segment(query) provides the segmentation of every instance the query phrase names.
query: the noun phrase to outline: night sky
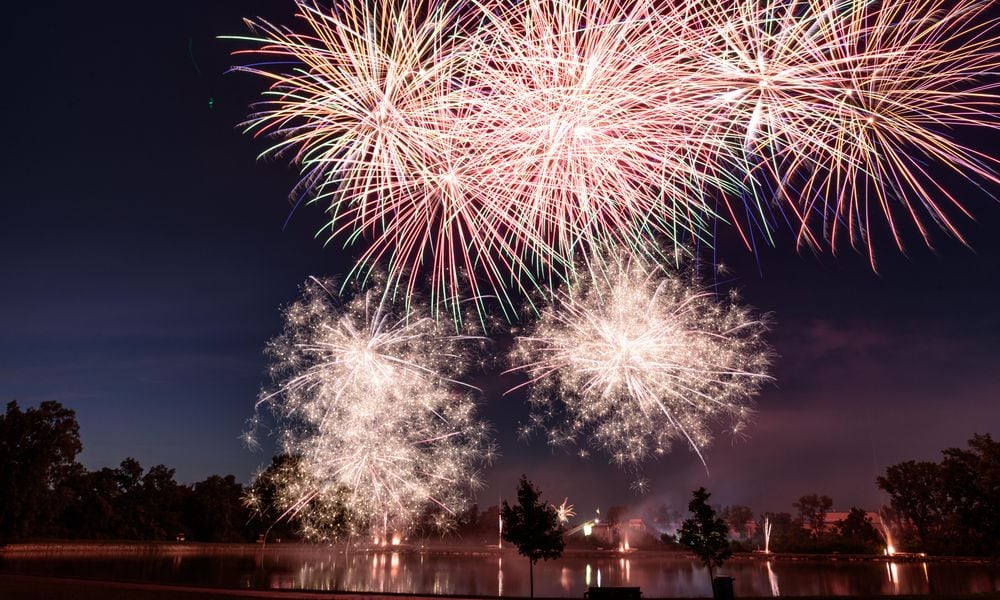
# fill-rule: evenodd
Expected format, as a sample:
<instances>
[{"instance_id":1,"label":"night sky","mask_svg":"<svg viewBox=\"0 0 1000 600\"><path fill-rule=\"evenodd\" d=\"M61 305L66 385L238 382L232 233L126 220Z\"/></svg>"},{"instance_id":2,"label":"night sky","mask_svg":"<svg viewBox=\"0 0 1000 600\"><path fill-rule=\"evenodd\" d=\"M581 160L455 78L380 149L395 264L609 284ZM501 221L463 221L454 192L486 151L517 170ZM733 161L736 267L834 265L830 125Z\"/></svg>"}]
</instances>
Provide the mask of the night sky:
<instances>
[{"instance_id":1,"label":"night sky","mask_svg":"<svg viewBox=\"0 0 1000 600\"><path fill-rule=\"evenodd\" d=\"M290 215L287 194L297 179L294 169L278 161L256 161L266 142L241 135L238 126L262 83L245 74L225 74L235 44L215 37L246 32L241 17L258 15L287 22L292 2L219 0L163 3L16 3L8 8L8 30L3 37L4 144L0 222L0 399L28 405L54 399L77 411L87 468L117 465L126 456L177 468L177 480L189 483L217 473L248 481L258 465L269 461L271 447L253 454L238 441L261 386L266 384L264 346L281 328L280 308L294 299L307 276L345 274L351 255L313 238L324 218L319 208L305 207ZM707 453L709 475L694 454L682 448L643 469L653 485L651 493L638 497L628 489L633 477L607 466L597 453L587 461L547 449L541 440L519 441L514 431L528 413L522 396L501 396L513 380L483 375L483 413L496 429L503 456L486 472L488 487L477 496L481 506L493 504L526 472L553 501L568 496L582 515L611 503L684 505L691 490L705 484L720 504L741 503L760 510L786 510L803 493L828 493L838 509L856 505L871 509L887 502L873 482L886 465L909 459L937 459L942 448L962 445L974 432L1000 434L1000 204L969 184L948 182L978 218L959 222L971 249L935 232L933 252L912 239L905 258L882 236L878 275L864 257L845 250L836 256L796 252L792 234L781 230L777 248L762 248L755 257L724 235L718 253L728 267L719 289L740 288L744 301L771 315L776 383L760 394L756 419L743 440L720 435ZM996 148L996 134L979 134L983 149Z\"/></svg>"}]
</instances>

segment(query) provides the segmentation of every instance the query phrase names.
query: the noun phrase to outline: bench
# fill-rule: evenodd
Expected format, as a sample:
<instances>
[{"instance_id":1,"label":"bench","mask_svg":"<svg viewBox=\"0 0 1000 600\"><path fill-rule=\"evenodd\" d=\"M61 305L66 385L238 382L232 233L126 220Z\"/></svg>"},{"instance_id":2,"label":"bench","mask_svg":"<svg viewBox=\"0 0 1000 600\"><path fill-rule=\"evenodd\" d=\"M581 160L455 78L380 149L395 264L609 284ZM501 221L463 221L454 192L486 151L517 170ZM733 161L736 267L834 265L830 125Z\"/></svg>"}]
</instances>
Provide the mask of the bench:
<instances>
[{"instance_id":1,"label":"bench","mask_svg":"<svg viewBox=\"0 0 1000 600\"><path fill-rule=\"evenodd\" d=\"M589 587L588 591L584 593L584 598L588 600L641 600L642 593L639 587Z\"/></svg>"}]
</instances>

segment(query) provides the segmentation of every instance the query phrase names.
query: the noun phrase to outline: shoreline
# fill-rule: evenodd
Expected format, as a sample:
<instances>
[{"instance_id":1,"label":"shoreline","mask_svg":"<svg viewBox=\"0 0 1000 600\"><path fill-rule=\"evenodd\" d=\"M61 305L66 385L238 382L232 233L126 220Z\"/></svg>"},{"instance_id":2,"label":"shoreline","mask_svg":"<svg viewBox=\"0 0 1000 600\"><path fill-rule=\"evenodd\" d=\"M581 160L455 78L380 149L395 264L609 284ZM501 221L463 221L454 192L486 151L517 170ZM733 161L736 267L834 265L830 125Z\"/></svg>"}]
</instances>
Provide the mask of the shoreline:
<instances>
[{"instance_id":1,"label":"shoreline","mask_svg":"<svg viewBox=\"0 0 1000 600\"><path fill-rule=\"evenodd\" d=\"M178 554L241 554L267 552L321 552L381 554L385 553L478 556L517 556L516 549L452 544L404 544L385 546L339 544L323 545L298 542L242 543L112 540L60 540L47 541L17 542L0 546L0 556L21 556L35 554L97 554L166 552ZM914 562L987 564L1000 563L999 557L940 556L900 553L893 555L819 554L744 552L734 554L730 560L753 561L850 562L910 563ZM576 548L567 548L562 555L568 558L661 558L694 559L693 554L684 551L635 549L626 551Z\"/></svg>"}]
</instances>

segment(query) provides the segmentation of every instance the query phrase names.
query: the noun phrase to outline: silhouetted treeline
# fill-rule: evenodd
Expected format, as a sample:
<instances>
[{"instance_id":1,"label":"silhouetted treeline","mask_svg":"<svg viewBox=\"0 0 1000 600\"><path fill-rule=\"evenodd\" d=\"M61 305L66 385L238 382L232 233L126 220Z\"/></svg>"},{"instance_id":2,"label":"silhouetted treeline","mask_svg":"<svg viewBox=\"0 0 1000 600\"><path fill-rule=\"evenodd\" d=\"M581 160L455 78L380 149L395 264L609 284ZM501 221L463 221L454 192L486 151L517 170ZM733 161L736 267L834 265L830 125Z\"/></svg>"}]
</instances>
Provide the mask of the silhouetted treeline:
<instances>
[{"instance_id":1,"label":"silhouetted treeline","mask_svg":"<svg viewBox=\"0 0 1000 600\"><path fill-rule=\"evenodd\" d=\"M277 456L246 491L233 476L212 476L189 486L175 482L174 470L160 464L145 470L135 459L127 458L117 467L89 471L75 460L82 448L75 413L54 401L24 410L12 401L0 417L0 541L46 538L172 540L180 536L193 541L232 542L253 541L266 532L269 540L295 538L299 524L274 506L279 482L297 467L294 457ZM847 513L832 514L833 500L826 495L808 494L793 503L795 514L784 512L757 515L741 504L719 508L719 514L728 524L734 551L764 549L764 519L771 525L769 549L776 552L882 553L889 543L898 550L934 554L1000 556L1000 444L987 435L973 435L965 449L947 448L940 462L908 461L889 467L876 484L889 495L891 506L882 508L875 514L853 507ZM499 509L495 505L482 512L474 505L454 518L443 519L439 509L430 506L413 533L417 538L451 535L473 544L496 544ZM611 507L602 522L611 527L604 541L593 538L569 541L613 548L624 535L626 507ZM660 533L669 546L682 515L664 506L644 517L652 533ZM657 545L656 536L628 531L633 548Z\"/></svg>"},{"instance_id":2,"label":"silhouetted treeline","mask_svg":"<svg viewBox=\"0 0 1000 600\"><path fill-rule=\"evenodd\" d=\"M833 501L828 496L808 495L793 504L797 509L797 514L782 512L762 514L755 523L755 530L750 540L754 549L765 549L764 529L766 517L771 529L769 548L772 552L811 553L878 554L885 551L887 542L879 524L866 511L852 506L842 518L832 522L826 521L826 514ZM812 499L829 500L827 507L804 504Z\"/></svg>"},{"instance_id":3,"label":"silhouetted treeline","mask_svg":"<svg viewBox=\"0 0 1000 600\"><path fill-rule=\"evenodd\" d=\"M771 528L769 550L779 552L804 553L881 553L890 545L896 551L937 555L1000 556L1000 444L989 435L976 434L968 442L968 448L945 448L941 462L908 461L887 467L885 475L877 478L877 486L889 495L890 506L881 508L874 515L854 506L846 513L832 514L833 499L826 495L808 494L793 503L796 513L779 512L762 514L755 520L748 506L721 507L720 513L729 525L732 542L736 550L759 550L765 547L765 516ZM669 545L673 536L665 535L664 539Z\"/></svg>"},{"instance_id":4,"label":"silhouetted treeline","mask_svg":"<svg viewBox=\"0 0 1000 600\"><path fill-rule=\"evenodd\" d=\"M180 536L190 540L237 542L255 539L261 524L251 520L242 500L243 486L231 475L223 477L214 475L192 485L180 485L174 478L174 469L159 464L146 470L135 459L126 458L118 467L87 471L75 458L82 449L75 413L56 402L44 402L37 408L22 409L12 401L0 417L0 542L15 539L58 538L150 540L172 540Z\"/></svg>"},{"instance_id":5,"label":"silhouetted treeline","mask_svg":"<svg viewBox=\"0 0 1000 600\"><path fill-rule=\"evenodd\" d=\"M798 510L796 515L785 512L764 512L755 521L753 513L749 507L738 505L721 507L716 510L728 527L732 551L747 552L768 549L773 552L804 553L878 554L883 552L886 546L885 538L871 518L864 510L853 507L839 519L832 522L826 518L832 505L832 498L813 494L802 497L792 505ZM682 548L677 542L676 535L667 533L660 537L668 547ZM771 529L769 541L765 539L765 529L768 523Z\"/></svg>"}]
</instances>

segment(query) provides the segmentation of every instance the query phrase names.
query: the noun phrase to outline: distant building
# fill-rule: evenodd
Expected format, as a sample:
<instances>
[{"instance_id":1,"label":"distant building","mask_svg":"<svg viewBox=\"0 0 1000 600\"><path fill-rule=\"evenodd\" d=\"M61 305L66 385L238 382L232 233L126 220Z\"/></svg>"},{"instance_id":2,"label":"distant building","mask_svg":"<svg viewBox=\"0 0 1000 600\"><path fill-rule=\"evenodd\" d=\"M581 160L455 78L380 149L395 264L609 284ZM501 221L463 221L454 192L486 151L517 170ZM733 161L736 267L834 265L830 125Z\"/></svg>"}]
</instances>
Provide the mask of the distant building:
<instances>
[{"instance_id":1,"label":"distant building","mask_svg":"<svg viewBox=\"0 0 1000 600\"><path fill-rule=\"evenodd\" d=\"M631 518L619 525L623 532L639 536L648 534L649 530L643 518Z\"/></svg>"},{"instance_id":2,"label":"distant building","mask_svg":"<svg viewBox=\"0 0 1000 600\"><path fill-rule=\"evenodd\" d=\"M827 532L833 532L837 530L838 525L848 517L850 511L831 511L826 513L823 524L822 531ZM866 511L865 515L872 523L875 528L881 532L884 528L882 523L882 519L878 512L870 511ZM810 524L805 522L804 526L807 530L811 530Z\"/></svg>"},{"instance_id":3,"label":"distant building","mask_svg":"<svg viewBox=\"0 0 1000 600\"><path fill-rule=\"evenodd\" d=\"M592 525L590 535L601 542L609 544L613 542L614 532L614 528L607 522L600 521Z\"/></svg>"},{"instance_id":4,"label":"distant building","mask_svg":"<svg viewBox=\"0 0 1000 600\"><path fill-rule=\"evenodd\" d=\"M616 544L628 541L634 542L652 535L652 531L647 525L644 519L638 518L629 518L613 525L605 521L600 521L590 526L590 535L603 543L609 544Z\"/></svg>"}]
</instances>

